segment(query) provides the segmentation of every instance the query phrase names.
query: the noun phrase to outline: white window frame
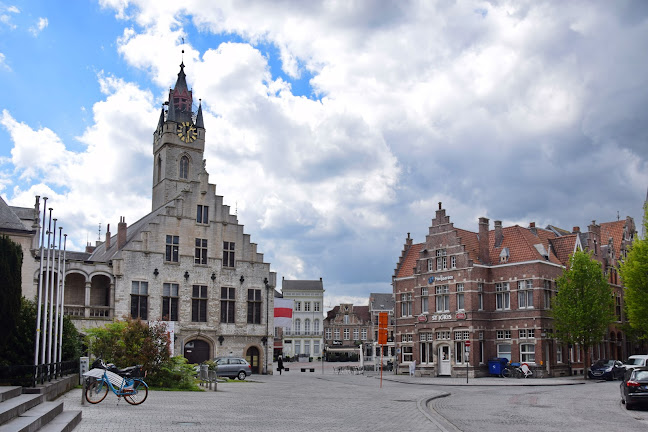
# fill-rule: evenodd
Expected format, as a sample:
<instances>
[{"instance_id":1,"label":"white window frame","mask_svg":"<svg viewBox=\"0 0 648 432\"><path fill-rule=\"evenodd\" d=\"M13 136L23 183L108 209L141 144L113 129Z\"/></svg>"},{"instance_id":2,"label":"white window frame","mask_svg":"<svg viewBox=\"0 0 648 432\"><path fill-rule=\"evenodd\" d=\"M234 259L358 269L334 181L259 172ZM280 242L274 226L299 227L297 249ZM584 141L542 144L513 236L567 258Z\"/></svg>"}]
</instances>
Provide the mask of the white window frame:
<instances>
[{"instance_id":1,"label":"white window frame","mask_svg":"<svg viewBox=\"0 0 648 432\"><path fill-rule=\"evenodd\" d=\"M520 343L520 363L530 363L535 364L535 344L529 343Z\"/></svg>"},{"instance_id":2,"label":"white window frame","mask_svg":"<svg viewBox=\"0 0 648 432\"><path fill-rule=\"evenodd\" d=\"M496 310L510 310L510 286L508 282L501 283L496 283Z\"/></svg>"},{"instance_id":3,"label":"white window frame","mask_svg":"<svg viewBox=\"0 0 648 432\"><path fill-rule=\"evenodd\" d=\"M507 358L510 363L511 359L511 344L509 343L500 343L498 344L497 345L497 357L500 358Z\"/></svg>"}]
</instances>

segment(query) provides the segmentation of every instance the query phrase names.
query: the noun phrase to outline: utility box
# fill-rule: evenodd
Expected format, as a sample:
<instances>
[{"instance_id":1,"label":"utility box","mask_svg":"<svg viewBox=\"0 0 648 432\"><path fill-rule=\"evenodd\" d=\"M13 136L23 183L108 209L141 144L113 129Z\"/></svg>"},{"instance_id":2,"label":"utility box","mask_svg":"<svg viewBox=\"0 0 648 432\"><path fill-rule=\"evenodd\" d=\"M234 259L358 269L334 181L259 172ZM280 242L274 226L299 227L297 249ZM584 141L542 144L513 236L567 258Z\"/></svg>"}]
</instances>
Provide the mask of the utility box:
<instances>
[{"instance_id":1,"label":"utility box","mask_svg":"<svg viewBox=\"0 0 648 432\"><path fill-rule=\"evenodd\" d=\"M80 357L80 367L79 380L80 380L79 384L82 385L84 379L83 374L89 371L89 357Z\"/></svg>"}]
</instances>

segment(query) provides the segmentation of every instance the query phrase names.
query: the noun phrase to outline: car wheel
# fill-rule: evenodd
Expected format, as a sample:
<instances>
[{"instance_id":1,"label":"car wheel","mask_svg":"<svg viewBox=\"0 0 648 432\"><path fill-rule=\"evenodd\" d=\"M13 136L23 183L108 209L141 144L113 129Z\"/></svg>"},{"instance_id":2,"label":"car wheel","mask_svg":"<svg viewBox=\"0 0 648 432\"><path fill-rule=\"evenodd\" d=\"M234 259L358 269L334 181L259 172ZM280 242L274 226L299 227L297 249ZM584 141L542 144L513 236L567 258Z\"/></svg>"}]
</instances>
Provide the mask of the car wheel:
<instances>
[{"instance_id":1,"label":"car wheel","mask_svg":"<svg viewBox=\"0 0 648 432\"><path fill-rule=\"evenodd\" d=\"M635 407L632 405L631 405L627 400L625 404L626 410L631 410Z\"/></svg>"},{"instance_id":2,"label":"car wheel","mask_svg":"<svg viewBox=\"0 0 648 432\"><path fill-rule=\"evenodd\" d=\"M238 374L238 379L240 380L244 380L246 377L246 373L244 371L240 371Z\"/></svg>"}]
</instances>

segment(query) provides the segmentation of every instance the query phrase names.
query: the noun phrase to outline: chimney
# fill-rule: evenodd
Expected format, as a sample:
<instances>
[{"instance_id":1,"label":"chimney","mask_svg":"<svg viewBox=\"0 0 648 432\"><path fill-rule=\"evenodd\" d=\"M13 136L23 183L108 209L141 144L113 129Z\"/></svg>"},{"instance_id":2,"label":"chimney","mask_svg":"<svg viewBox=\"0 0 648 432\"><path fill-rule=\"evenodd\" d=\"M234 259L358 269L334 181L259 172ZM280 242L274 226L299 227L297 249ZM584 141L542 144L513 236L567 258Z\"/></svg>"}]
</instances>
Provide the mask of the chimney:
<instances>
[{"instance_id":1,"label":"chimney","mask_svg":"<svg viewBox=\"0 0 648 432\"><path fill-rule=\"evenodd\" d=\"M495 247L501 247L502 242L503 240L502 225L502 221L496 221L494 222L495 234Z\"/></svg>"},{"instance_id":2,"label":"chimney","mask_svg":"<svg viewBox=\"0 0 648 432\"><path fill-rule=\"evenodd\" d=\"M117 243L118 249L120 249L126 244L127 234L127 226L125 221L125 217L120 217L120 221L118 224Z\"/></svg>"},{"instance_id":3,"label":"chimney","mask_svg":"<svg viewBox=\"0 0 648 432\"><path fill-rule=\"evenodd\" d=\"M110 226L108 223L107 227L105 243L105 250L108 250L111 246L111 239Z\"/></svg>"},{"instance_id":4,"label":"chimney","mask_svg":"<svg viewBox=\"0 0 648 432\"><path fill-rule=\"evenodd\" d=\"M490 264L489 243L489 219L485 217L479 217L479 232L478 236L479 246L479 257L483 264Z\"/></svg>"},{"instance_id":5,"label":"chimney","mask_svg":"<svg viewBox=\"0 0 648 432\"><path fill-rule=\"evenodd\" d=\"M413 239L411 239L410 234L411 233L407 233L406 246L412 246L413 242Z\"/></svg>"},{"instance_id":6,"label":"chimney","mask_svg":"<svg viewBox=\"0 0 648 432\"><path fill-rule=\"evenodd\" d=\"M535 222L530 222L529 228L532 233L537 236L537 230L535 224Z\"/></svg>"},{"instance_id":7,"label":"chimney","mask_svg":"<svg viewBox=\"0 0 648 432\"><path fill-rule=\"evenodd\" d=\"M580 233L580 227L576 226L574 226L572 232L573 233Z\"/></svg>"},{"instance_id":8,"label":"chimney","mask_svg":"<svg viewBox=\"0 0 648 432\"><path fill-rule=\"evenodd\" d=\"M85 253L93 253L95 249L95 247L90 244L92 243L87 243L86 247L85 248Z\"/></svg>"}]
</instances>

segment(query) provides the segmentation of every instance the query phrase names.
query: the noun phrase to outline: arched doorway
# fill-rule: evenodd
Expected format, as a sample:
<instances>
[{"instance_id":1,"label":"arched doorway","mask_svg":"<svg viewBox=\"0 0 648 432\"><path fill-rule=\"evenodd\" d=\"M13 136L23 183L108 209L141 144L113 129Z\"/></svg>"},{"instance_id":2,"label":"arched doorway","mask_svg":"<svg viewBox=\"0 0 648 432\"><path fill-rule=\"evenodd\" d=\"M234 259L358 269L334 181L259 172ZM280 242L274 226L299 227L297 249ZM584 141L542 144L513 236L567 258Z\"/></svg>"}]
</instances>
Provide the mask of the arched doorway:
<instances>
[{"instance_id":1,"label":"arched doorway","mask_svg":"<svg viewBox=\"0 0 648 432\"><path fill-rule=\"evenodd\" d=\"M260 355L259 350L256 346L251 346L253 347L249 347L246 353L246 359L251 366L252 373L260 374L259 363L260 365L259 359Z\"/></svg>"},{"instance_id":2,"label":"arched doorway","mask_svg":"<svg viewBox=\"0 0 648 432\"><path fill-rule=\"evenodd\" d=\"M191 341L187 342L184 347L184 355L187 359L189 364L199 364L205 361L210 360L210 348L209 344L205 341L196 339Z\"/></svg>"}]
</instances>

